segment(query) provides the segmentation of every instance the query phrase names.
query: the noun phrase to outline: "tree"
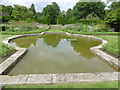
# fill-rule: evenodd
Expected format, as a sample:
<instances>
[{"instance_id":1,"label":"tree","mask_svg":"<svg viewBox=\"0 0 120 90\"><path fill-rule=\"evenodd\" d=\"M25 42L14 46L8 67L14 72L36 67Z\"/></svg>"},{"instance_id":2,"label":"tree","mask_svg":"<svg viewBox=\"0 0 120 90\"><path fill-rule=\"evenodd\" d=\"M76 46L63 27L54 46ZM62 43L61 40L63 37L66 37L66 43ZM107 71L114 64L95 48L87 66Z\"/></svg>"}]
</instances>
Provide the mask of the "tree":
<instances>
[{"instance_id":1,"label":"tree","mask_svg":"<svg viewBox=\"0 0 120 90\"><path fill-rule=\"evenodd\" d=\"M1 11L0 12L2 16L0 19L0 21L4 22L8 22L11 18L12 8L13 10L12 6L8 6L0 5Z\"/></svg>"},{"instance_id":2,"label":"tree","mask_svg":"<svg viewBox=\"0 0 120 90\"><path fill-rule=\"evenodd\" d=\"M53 2L51 5L47 5L43 10L43 15L45 16L47 20L47 24L56 24L57 22L57 18L60 13L60 9L57 3Z\"/></svg>"},{"instance_id":3,"label":"tree","mask_svg":"<svg viewBox=\"0 0 120 90\"><path fill-rule=\"evenodd\" d=\"M25 20L27 18L32 18L33 16L32 10L31 12L27 7L18 5L14 5L14 7L12 13L12 17L16 20Z\"/></svg>"},{"instance_id":4,"label":"tree","mask_svg":"<svg viewBox=\"0 0 120 90\"><path fill-rule=\"evenodd\" d=\"M66 19L71 19L75 16L73 14L73 10L72 9L68 9L65 16Z\"/></svg>"},{"instance_id":5,"label":"tree","mask_svg":"<svg viewBox=\"0 0 120 90\"><path fill-rule=\"evenodd\" d=\"M12 8L13 10L12 6L6 6L2 5L2 11L3 13L11 15L12 13Z\"/></svg>"},{"instance_id":6,"label":"tree","mask_svg":"<svg viewBox=\"0 0 120 90\"><path fill-rule=\"evenodd\" d=\"M37 18L36 17L36 12L34 4L31 4L31 7L29 9L33 14L33 19Z\"/></svg>"},{"instance_id":7,"label":"tree","mask_svg":"<svg viewBox=\"0 0 120 90\"><path fill-rule=\"evenodd\" d=\"M114 10L120 8L120 1L118 2L114 2L108 7L112 10Z\"/></svg>"},{"instance_id":8,"label":"tree","mask_svg":"<svg viewBox=\"0 0 120 90\"><path fill-rule=\"evenodd\" d=\"M98 17L103 18L105 13L104 7L105 9L105 4L101 2L79 2L74 6L73 11L75 17L76 15L77 19L86 18L87 15L93 13L94 12Z\"/></svg>"},{"instance_id":9,"label":"tree","mask_svg":"<svg viewBox=\"0 0 120 90\"><path fill-rule=\"evenodd\" d=\"M65 11L62 11L59 15L57 19L57 24L60 24L65 25L66 20L65 15Z\"/></svg>"},{"instance_id":10,"label":"tree","mask_svg":"<svg viewBox=\"0 0 120 90\"><path fill-rule=\"evenodd\" d=\"M106 19L105 17L105 21L109 24L110 24L110 26L115 28L115 31L119 32L120 30L120 8L113 10L107 14Z\"/></svg>"}]
</instances>

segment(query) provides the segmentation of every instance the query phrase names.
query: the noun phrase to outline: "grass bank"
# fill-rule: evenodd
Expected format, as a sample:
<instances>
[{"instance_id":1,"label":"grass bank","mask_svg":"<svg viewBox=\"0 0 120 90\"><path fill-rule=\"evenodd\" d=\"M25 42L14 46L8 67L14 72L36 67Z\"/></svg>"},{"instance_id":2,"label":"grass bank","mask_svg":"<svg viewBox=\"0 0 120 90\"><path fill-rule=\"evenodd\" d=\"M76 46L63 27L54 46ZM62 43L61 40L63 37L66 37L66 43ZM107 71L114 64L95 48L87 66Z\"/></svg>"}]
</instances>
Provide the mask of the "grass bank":
<instances>
[{"instance_id":1,"label":"grass bank","mask_svg":"<svg viewBox=\"0 0 120 90\"><path fill-rule=\"evenodd\" d=\"M47 84L33 85L9 85L5 86L4 90L11 88L118 88L118 82L116 81L112 82L105 82L91 83L74 83L60 84Z\"/></svg>"},{"instance_id":2,"label":"grass bank","mask_svg":"<svg viewBox=\"0 0 120 90\"><path fill-rule=\"evenodd\" d=\"M108 54L113 55L117 57L120 57L120 50L118 48L118 38L120 38L120 37L119 37L116 35L95 35L95 36L103 39L108 41L108 43L104 45L103 46L102 50L106 51Z\"/></svg>"},{"instance_id":3,"label":"grass bank","mask_svg":"<svg viewBox=\"0 0 120 90\"><path fill-rule=\"evenodd\" d=\"M10 31L1 31L0 34L5 35L15 35L28 34L32 34L44 32L49 30L47 29L36 29L38 30L25 31L14 31L16 32Z\"/></svg>"},{"instance_id":4,"label":"grass bank","mask_svg":"<svg viewBox=\"0 0 120 90\"><path fill-rule=\"evenodd\" d=\"M7 36L3 35L0 35L0 57L3 58L7 57L8 54L14 53L15 49L7 46L8 45L3 44L2 41L2 40L6 38L11 37L11 35L5 35Z\"/></svg>"}]
</instances>

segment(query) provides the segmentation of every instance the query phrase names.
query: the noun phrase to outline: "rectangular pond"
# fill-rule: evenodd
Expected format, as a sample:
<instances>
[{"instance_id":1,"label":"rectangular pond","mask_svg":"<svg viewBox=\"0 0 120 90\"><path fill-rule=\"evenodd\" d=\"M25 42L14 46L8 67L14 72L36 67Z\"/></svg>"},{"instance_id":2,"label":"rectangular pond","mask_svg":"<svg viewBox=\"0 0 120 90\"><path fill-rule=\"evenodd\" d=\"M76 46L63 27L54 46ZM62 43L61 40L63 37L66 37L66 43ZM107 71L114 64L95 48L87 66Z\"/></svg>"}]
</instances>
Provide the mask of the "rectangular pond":
<instances>
[{"instance_id":1,"label":"rectangular pond","mask_svg":"<svg viewBox=\"0 0 120 90\"><path fill-rule=\"evenodd\" d=\"M19 61L11 70L9 73L9 75L28 74L40 74L64 73L79 73L98 72L111 72L116 71L111 67L103 60L97 56L90 52L90 48L98 45L102 43L101 42L97 40L89 38L83 37L72 36L68 36L65 34L46 34L39 36L35 36L23 37L11 40L10 44L20 46L18 47L28 48L28 51L26 55L22 58Z\"/></svg>"}]
</instances>

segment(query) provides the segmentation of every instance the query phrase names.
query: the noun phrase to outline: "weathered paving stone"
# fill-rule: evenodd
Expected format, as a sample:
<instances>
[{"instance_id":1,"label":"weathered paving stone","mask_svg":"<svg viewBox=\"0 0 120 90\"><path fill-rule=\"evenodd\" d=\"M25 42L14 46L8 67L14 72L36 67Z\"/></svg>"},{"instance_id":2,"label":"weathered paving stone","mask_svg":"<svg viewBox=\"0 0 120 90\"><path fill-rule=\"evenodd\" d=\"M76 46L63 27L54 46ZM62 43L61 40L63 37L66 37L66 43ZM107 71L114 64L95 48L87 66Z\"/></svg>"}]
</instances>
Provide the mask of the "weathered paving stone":
<instances>
[{"instance_id":1,"label":"weathered paving stone","mask_svg":"<svg viewBox=\"0 0 120 90\"><path fill-rule=\"evenodd\" d=\"M111 73L85 73L84 76L85 81L88 82L93 82L98 81L96 82L101 81L114 81L115 80L112 76L114 75Z\"/></svg>"},{"instance_id":2,"label":"weathered paving stone","mask_svg":"<svg viewBox=\"0 0 120 90\"><path fill-rule=\"evenodd\" d=\"M85 74L81 73L77 73L79 74L67 74L67 78L66 76L67 82L77 82L75 83L79 82L77 83L81 82L85 82L85 80L83 76Z\"/></svg>"},{"instance_id":3,"label":"weathered paving stone","mask_svg":"<svg viewBox=\"0 0 120 90\"><path fill-rule=\"evenodd\" d=\"M1 85L12 84L25 84L26 80L28 76L29 75L25 75L11 76L3 75L1 76L0 77L0 83Z\"/></svg>"},{"instance_id":4,"label":"weathered paving stone","mask_svg":"<svg viewBox=\"0 0 120 90\"><path fill-rule=\"evenodd\" d=\"M1 75L0 78L0 85L13 84L41 84L45 83L43 84L48 83L77 83L90 82L94 82L109 81L118 81L119 75L118 77L118 72L110 72L106 73L81 73L65 74L38 74L22 75L15 76Z\"/></svg>"},{"instance_id":5,"label":"weathered paving stone","mask_svg":"<svg viewBox=\"0 0 120 90\"><path fill-rule=\"evenodd\" d=\"M30 74L28 77L27 81L26 79L26 84L36 84L47 83L51 83L52 82L51 75L52 74Z\"/></svg>"},{"instance_id":6,"label":"weathered paving stone","mask_svg":"<svg viewBox=\"0 0 120 90\"><path fill-rule=\"evenodd\" d=\"M0 65L0 73L1 73L9 67L13 62L14 61L5 61L1 64Z\"/></svg>"},{"instance_id":7,"label":"weathered paving stone","mask_svg":"<svg viewBox=\"0 0 120 90\"><path fill-rule=\"evenodd\" d=\"M105 81L113 81L118 80L118 78L117 73L110 72L112 73L109 72L107 73L100 73L104 78Z\"/></svg>"},{"instance_id":8,"label":"weathered paving stone","mask_svg":"<svg viewBox=\"0 0 120 90\"><path fill-rule=\"evenodd\" d=\"M11 83L12 81L12 77L6 76L1 75L0 78L0 85L11 84L13 83Z\"/></svg>"},{"instance_id":9,"label":"weathered paving stone","mask_svg":"<svg viewBox=\"0 0 120 90\"><path fill-rule=\"evenodd\" d=\"M53 74L52 79L52 83L63 83L67 82L67 74Z\"/></svg>"},{"instance_id":10,"label":"weathered paving stone","mask_svg":"<svg viewBox=\"0 0 120 90\"><path fill-rule=\"evenodd\" d=\"M28 77L28 75L20 75L18 76L13 76L12 78L12 82L10 83L15 84L25 84Z\"/></svg>"}]
</instances>

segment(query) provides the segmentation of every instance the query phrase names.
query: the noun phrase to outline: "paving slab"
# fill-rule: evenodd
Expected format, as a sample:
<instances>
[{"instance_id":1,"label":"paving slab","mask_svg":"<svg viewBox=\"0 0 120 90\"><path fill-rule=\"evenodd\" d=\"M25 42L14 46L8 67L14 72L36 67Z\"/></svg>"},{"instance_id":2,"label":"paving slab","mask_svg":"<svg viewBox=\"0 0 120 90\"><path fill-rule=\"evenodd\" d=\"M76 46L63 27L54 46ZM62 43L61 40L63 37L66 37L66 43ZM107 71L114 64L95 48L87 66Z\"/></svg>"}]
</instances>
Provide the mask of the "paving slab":
<instances>
[{"instance_id":1,"label":"paving slab","mask_svg":"<svg viewBox=\"0 0 120 90\"><path fill-rule=\"evenodd\" d=\"M91 82L99 82L114 81L118 81L118 72L109 72L107 73L78 73L62 74L38 74L22 75L11 76L7 75L1 75L0 78L0 85L15 84L45 84L50 83L48 84L57 83L76 83Z\"/></svg>"},{"instance_id":2,"label":"paving slab","mask_svg":"<svg viewBox=\"0 0 120 90\"><path fill-rule=\"evenodd\" d=\"M25 84L26 81L28 77L28 75L24 75L12 76L3 75L1 76L0 77L0 83L1 85L12 84Z\"/></svg>"},{"instance_id":3,"label":"paving slab","mask_svg":"<svg viewBox=\"0 0 120 90\"><path fill-rule=\"evenodd\" d=\"M47 83L51 83L52 82L51 79L51 74L30 74L28 77L27 81L26 79L26 84L36 84Z\"/></svg>"}]
</instances>

